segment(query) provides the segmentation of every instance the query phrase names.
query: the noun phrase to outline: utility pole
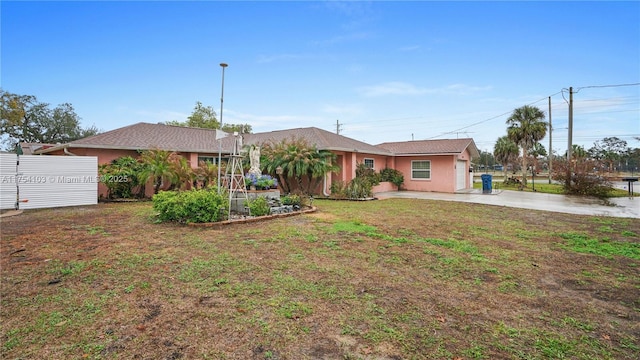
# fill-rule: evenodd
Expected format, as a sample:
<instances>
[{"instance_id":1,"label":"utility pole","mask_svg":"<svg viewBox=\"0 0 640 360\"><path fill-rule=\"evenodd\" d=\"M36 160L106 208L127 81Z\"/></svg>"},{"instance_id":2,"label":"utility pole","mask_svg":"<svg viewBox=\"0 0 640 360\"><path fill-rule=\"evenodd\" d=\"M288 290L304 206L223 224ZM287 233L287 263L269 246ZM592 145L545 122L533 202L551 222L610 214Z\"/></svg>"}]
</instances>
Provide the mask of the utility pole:
<instances>
[{"instance_id":1,"label":"utility pole","mask_svg":"<svg viewBox=\"0 0 640 360\"><path fill-rule=\"evenodd\" d=\"M553 129L552 124L552 119L551 98L549 95L548 100L549 124L549 143L548 162L549 166L548 171L548 181L550 185L552 182L552 161L553 157L552 150L552 133Z\"/></svg>"},{"instance_id":2,"label":"utility pole","mask_svg":"<svg viewBox=\"0 0 640 360\"><path fill-rule=\"evenodd\" d=\"M339 120L336 120L336 134L338 134L339 136L341 128L342 124L339 123Z\"/></svg>"},{"instance_id":3,"label":"utility pole","mask_svg":"<svg viewBox=\"0 0 640 360\"><path fill-rule=\"evenodd\" d=\"M220 131L222 131L223 121L223 114L224 82L224 78L225 68L229 65L225 63L220 63L222 70L222 83L221 87L220 110ZM222 144L222 140L218 139L219 144L218 161L217 165L218 169L218 176L217 180L218 194L221 194L221 160Z\"/></svg>"},{"instance_id":4,"label":"utility pole","mask_svg":"<svg viewBox=\"0 0 640 360\"><path fill-rule=\"evenodd\" d=\"M571 86L569 89L569 101L568 124L568 138L567 161L567 185L570 186L571 184L572 169L571 165L572 153L572 142L573 120L573 89Z\"/></svg>"}]
</instances>

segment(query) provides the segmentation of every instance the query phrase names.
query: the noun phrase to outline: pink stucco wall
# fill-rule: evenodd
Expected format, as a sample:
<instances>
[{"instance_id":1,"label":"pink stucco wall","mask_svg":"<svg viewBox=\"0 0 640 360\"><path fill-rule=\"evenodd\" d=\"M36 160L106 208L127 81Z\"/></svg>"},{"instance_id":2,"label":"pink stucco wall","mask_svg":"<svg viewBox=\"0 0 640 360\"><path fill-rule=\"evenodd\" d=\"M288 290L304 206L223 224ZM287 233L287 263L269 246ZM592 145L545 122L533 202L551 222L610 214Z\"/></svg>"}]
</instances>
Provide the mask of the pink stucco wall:
<instances>
[{"instance_id":1,"label":"pink stucco wall","mask_svg":"<svg viewBox=\"0 0 640 360\"><path fill-rule=\"evenodd\" d=\"M442 192L450 193L455 192L455 164L457 156L451 155L444 155L442 156L426 156L404 157L395 157L396 169L400 171L404 174L404 180L403 189L411 191L419 191ZM427 160L431 161L431 179L411 179L411 160Z\"/></svg>"},{"instance_id":2,"label":"pink stucco wall","mask_svg":"<svg viewBox=\"0 0 640 360\"><path fill-rule=\"evenodd\" d=\"M374 169L377 173L378 172L386 167L387 163L387 156L375 155L357 153L356 156L356 164L363 164L365 159L373 159L374 161Z\"/></svg>"},{"instance_id":3,"label":"pink stucco wall","mask_svg":"<svg viewBox=\"0 0 640 360\"><path fill-rule=\"evenodd\" d=\"M380 182L380 183L372 188L372 192L375 194L376 193L383 192L394 191L398 190L396 186L393 183L389 182Z\"/></svg>"},{"instance_id":4,"label":"pink stucco wall","mask_svg":"<svg viewBox=\"0 0 640 360\"><path fill-rule=\"evenodd\" d=\"M387 167L396 169L403 173L405 179L401 189L413 191L423 191L452 193L456 191L456 166L457 160L465 160L466 188L473 185L468 173L470 158L470 153L466 150L462 155L454 155L396 157L348 152L336 152L336 163L340 170L327 175L324 190L321 181L318 187L318 192L328 193L332 182L337 181L350 182L355 176L357 164L364 163L364 159L374 159L374 171L378 172ZM71 152L79 156L98 156L98 164L106 164L122 156L139 157L137 151L129 150L94 149L86 148L71 148ZM431 160L431 179L411 179L411 160ZM179 153L190 162L191 167L196 168L198 164L198 153ZM392 184L385 185L380 188L376 188L375 192L396 190ZM98 193L104 197L107 193L106 186L100 184ZM150 181L146 188L148 197L153 195L153 187ZM50 155L65 155L63 150ZM215 156L208 154L204 156Z\"/></svg>"}]
</instances>

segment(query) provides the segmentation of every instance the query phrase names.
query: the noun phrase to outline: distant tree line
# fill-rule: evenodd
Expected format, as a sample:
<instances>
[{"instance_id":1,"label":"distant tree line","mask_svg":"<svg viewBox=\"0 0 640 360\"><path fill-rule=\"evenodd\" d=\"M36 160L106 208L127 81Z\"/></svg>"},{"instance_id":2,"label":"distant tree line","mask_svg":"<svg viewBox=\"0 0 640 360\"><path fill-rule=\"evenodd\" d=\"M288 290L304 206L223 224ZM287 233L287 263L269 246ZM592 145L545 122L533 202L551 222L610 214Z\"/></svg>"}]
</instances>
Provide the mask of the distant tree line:
<instances>
[{"instance_id":1,"label":"distant tree line","mask_svg":"<svg viewBox=\"0 0 640 360\"><path fill-rule=\"evenodd\" d=\"M568 193L600 196L606 194L607 181L605 174L609 175L615 172L637 172L640 165L640 149L629 147L626 141L615 137L606 137L595 142L593 147L587 149L578 145L572 145L571 158L568 162L566 151L564 156L551 153L551 160L553 164L552 178L565 184L565 191ZM519 168L522 173L522 184L526 187L528 171L548 169L549 154L545 148L539 141L546 136L548 125L543 111L533 106L524 106L514 110L512 114L507 120L507 135L498 138L494 146L493 153L481 152L478 160L483 169L494 168L494 164L500 164L505 174L509 168L514 172ZM635 140L640 141L636 136Z\"/></svg>"},{"instance_id":2,"label":"distant tree line","mask_svg":"<svg viewBox=\"0 0 640 360\"><path fill-rule=\"evenodd\" d=\"M248 124L223 124L221 129L216 113L212 107L203 105L200 101L197 101L193 111L186 121L179 121L175 120L164 122L168 125L212 129L220 129L228 133L238 132L239 133L252 133L252 126Z\"/></svg>"},{"instance_id":3,"label":"distant tree line","mask_svg":"<svg viewBox=\"0 0 640 360\"><path fill-rule=\"evenodd\" d=\"M41 102L33 95L21 95L8 92L0 89L0 137L4 150L15 151L19 142L36 143L65 143L89 136L98 134L100 130L94 126L84 128L80 126L81 119L76 113L72 105L66 102L51 109L50 104Z\"/></svg>"}]
</instances>

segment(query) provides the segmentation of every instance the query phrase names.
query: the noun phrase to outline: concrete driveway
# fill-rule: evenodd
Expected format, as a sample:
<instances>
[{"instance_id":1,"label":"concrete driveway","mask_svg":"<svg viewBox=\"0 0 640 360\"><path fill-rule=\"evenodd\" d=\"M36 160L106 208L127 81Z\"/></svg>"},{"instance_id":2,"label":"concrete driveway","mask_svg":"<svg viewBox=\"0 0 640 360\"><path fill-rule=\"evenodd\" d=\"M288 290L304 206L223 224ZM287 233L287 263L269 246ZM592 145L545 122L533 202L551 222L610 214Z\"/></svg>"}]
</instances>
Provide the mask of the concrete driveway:
<instances>
[{"instance_id":1,"label":"concrete driveway","mask_svg":"<svg viewBox=\"0 0 640 360\"><path fill-rule=\"evenodd\" d=\"M377 199L394 198L413 198L465 202L549 211L585 215L615 217L640 218L640 196L620 198L612 198L608 200L608 204L603 200L573 196L505 190L493 190L491 194L484 194L478 189L452 194L429 192L401 191L382 192L374 194Z\"/></svg>"}]
</instances>

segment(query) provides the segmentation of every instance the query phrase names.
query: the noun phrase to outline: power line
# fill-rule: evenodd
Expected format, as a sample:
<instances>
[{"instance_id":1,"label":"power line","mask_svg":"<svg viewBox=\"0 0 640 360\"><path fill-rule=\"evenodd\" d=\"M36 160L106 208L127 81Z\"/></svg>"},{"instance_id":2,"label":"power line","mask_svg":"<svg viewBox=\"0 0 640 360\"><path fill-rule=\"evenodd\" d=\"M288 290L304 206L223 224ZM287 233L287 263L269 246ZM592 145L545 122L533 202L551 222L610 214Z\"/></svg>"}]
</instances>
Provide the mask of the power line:
<instances>
[{"instance_id":1,"label":"power line","mask_svg":"<svg viewBox=\"0 0 640 360\"><path fill-rule=\"evenodd\" d=\"M468 128L474 126L490 121L503 116L512 112L513 111L508 111L508 112L495 116L491 118L474 123L457 129L449 132L442 133L436 136L427 139L432 139L437 138L441 136L451 134ZM573 93L577 93L579 90L590 88L610 88L617 87L636 86L640 85L640 83L630 83L626 84L602 85L598 85L584 86L579 88ZM564 92L570 89L562 89L558 92L526 105L532 105L545 100L561 93L564 99Z\"/></svg>"},{"instance_id":2,"label":"power line","mask_svg":"<svg viewBox=\"0 0 640 360\"><path fill-rule=\"evenodd\" d=\"M575 92L573 93L578 93L580 90L590 88L608 88L621 87L632 86L636 86L640 85L640 83L630 83L629 84L625 84L605 85L595 85L580 87L576 88Z\"/></svg>"}]
</instances>

